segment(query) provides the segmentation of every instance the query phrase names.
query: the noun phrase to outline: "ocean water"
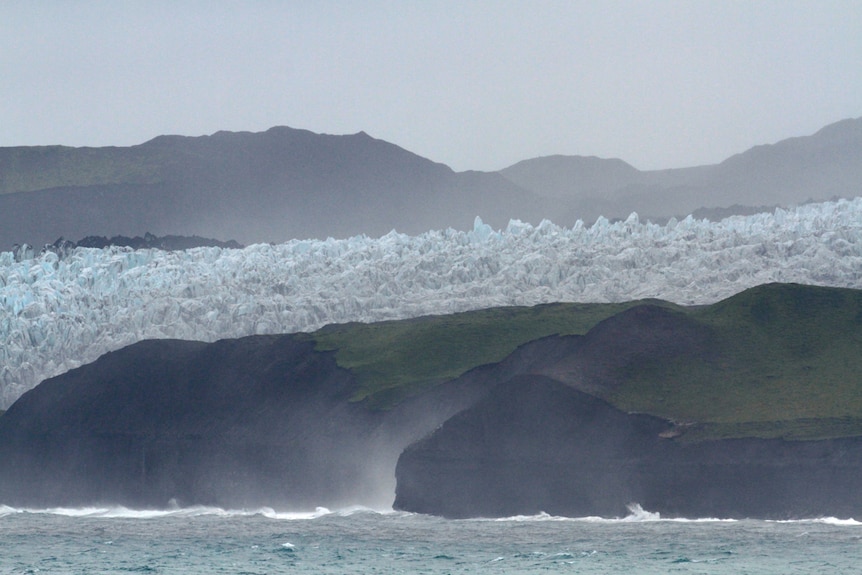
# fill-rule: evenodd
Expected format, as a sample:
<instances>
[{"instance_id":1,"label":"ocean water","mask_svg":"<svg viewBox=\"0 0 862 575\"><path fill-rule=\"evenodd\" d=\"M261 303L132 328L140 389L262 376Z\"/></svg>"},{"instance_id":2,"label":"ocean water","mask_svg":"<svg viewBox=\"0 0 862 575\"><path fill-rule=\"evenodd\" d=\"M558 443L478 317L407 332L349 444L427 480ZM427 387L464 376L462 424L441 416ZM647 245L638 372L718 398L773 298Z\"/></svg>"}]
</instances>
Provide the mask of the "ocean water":
<instances>
[{"instance_id":1,"label":"ocean water","mask_svg":"<svg viewBox=\"0 0 862 575\"><path fill-rule=\"evenodd\" d=\"M499 520L451 520L412 514L355 509L332 512L322 509L307 513L279 513L266 509L234 512L208 508L175 509L166 511L137 511L120 508L28 510L0 507L0 574L85 574L132 573L196 574L372 573L456 574L460 573L695 574L840 574L862 572L862 522L830 518L806 521L776 522L745 520L666 520L635 507L630 516L618 519L537 517L518 517Z\"/></svg>"}]
</instances>

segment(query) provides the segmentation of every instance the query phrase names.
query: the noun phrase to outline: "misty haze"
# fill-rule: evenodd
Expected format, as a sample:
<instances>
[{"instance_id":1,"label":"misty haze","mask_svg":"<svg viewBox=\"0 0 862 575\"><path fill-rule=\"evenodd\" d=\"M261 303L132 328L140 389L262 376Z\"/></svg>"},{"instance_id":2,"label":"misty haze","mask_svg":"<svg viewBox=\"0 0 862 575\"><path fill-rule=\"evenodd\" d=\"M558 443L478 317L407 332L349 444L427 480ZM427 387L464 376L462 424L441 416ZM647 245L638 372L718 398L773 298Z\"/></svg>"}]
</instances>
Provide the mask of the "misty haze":
<instances>
[{"instance_id":1,"label":"misty haze","mask_svg":"<svg viewBox=\"0 0 862 575\"><path fill-rule=\"evenodd\" d=\"M645 4L624 0L616 3L320 4L9 3L0 8L0 96L0 417L0 572L286 573L651 572L854 572L862 555L862 221L861 12L854 2Z\"/></svg>"}]
</instances>

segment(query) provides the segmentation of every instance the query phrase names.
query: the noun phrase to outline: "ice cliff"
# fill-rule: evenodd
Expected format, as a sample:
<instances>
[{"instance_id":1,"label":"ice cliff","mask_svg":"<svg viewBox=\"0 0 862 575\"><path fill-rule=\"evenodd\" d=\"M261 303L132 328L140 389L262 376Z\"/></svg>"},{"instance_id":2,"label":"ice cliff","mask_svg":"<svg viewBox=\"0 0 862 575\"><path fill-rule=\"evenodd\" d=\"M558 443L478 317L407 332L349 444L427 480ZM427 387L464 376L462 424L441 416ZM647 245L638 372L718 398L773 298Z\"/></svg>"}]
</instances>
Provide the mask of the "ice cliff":
<instances>
[{"instance_id":1,"label":"ice cliff","mask_svg":"<svg viewBox=\"0 0 862 575\"><path fill-rule=\"evenodd\" d=\"M536 226L514 221L497 232L477 218L472 231L441 230L412 236L392 232L378 239L359 236L347 239L295 240L279 245L258 244L242 249L200 248L179 252L117 248L94 249L78 248L62 257L51 252L19 261L12 252L0 253L0 405L3 409L43 379L91 361L104 353L146 338L178 338L210 341L243 335L313 330L329 323L394 319L505 305L530 305L553 301L604 302L656 297L684 304L710 303L766 281L862 288L862 197L713 222L688 218L662 225L640 222L636 214L614 224L602 218L590 227L578 222L570 229L545 221Z\"/></svg>"}]
</instances>

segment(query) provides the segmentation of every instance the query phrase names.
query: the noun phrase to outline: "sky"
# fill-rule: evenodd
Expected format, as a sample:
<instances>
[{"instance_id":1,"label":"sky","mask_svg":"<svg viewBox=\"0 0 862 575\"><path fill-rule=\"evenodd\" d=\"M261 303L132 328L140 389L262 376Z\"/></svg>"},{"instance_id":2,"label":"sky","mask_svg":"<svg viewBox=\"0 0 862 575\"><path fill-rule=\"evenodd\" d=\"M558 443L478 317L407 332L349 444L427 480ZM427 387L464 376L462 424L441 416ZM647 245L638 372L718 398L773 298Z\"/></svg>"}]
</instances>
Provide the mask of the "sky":
<instances>
[{"instance_id":1,"label":"sky","mask_svg":"<svg viewBox=\"0 0 862 575\"><path fill-rule=\"evenodd\" d=\"M0 4L0 146L63 144L73 146L135 145L162 134L203 135L221 131L262 131L279 124L329 134L366 133L458 170L497 170L527 158L555 154L620 158L641 169L663 169L715 163L755 145L811 134L829 123L862 115L862 1L542 1L492 0L430 1L173 1L3 0Z\"/></svg>"}]
</instances>

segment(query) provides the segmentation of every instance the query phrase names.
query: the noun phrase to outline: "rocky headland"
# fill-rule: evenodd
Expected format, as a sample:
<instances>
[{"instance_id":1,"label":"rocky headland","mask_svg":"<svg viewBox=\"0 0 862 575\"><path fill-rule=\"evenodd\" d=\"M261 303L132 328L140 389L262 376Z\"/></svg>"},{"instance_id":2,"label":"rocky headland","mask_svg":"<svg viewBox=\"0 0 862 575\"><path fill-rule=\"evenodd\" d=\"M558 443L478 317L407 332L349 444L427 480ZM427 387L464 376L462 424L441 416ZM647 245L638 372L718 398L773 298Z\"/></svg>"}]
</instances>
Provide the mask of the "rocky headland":
<instances>
[{"instance_id":1,"label":"rocky headland","mask_svg":"<svg viewBox=\"0 0 862 575\"><path fill-rule=\"evenodd\" d=\"M248 337L211 343L173 340L147 340L104 355L96 361L46 381L22 396L0 419L0 503L21 506L120 504L135 507L163 507L171 504L298 509L365 504L395 508L450 517L499 516L531 514L623 516L631 502L667 516L789 518L825 516L862 517L862 420L859 404L862 365L862 291L776 284L752 289L711 306L687 308L657 301L599 305L562 304L529 308L508 308L393 322L331 326L311 334Z\"/></svg>"},{"instance_id":2,"label":"rocky headland","mask_svg":"<svg viewBox=\"0 0 862 575\"><path fill-rule=\"evenodd\" d=\"M724 439L687 444L673 440L681 433L672 422L648 415L624 413L604 401L542 376L520 376L501 385L474 406L448 420L439 430L408 448L398 460L395 508L456 518L547 514L571 517L597 516L622 517L633 502L667 517L769 518L776 519L826 516L859 517L862 507L859 476L862 469L862 438L811 441L789 441L778 439Z\"/></svg>"}]
</instances>

